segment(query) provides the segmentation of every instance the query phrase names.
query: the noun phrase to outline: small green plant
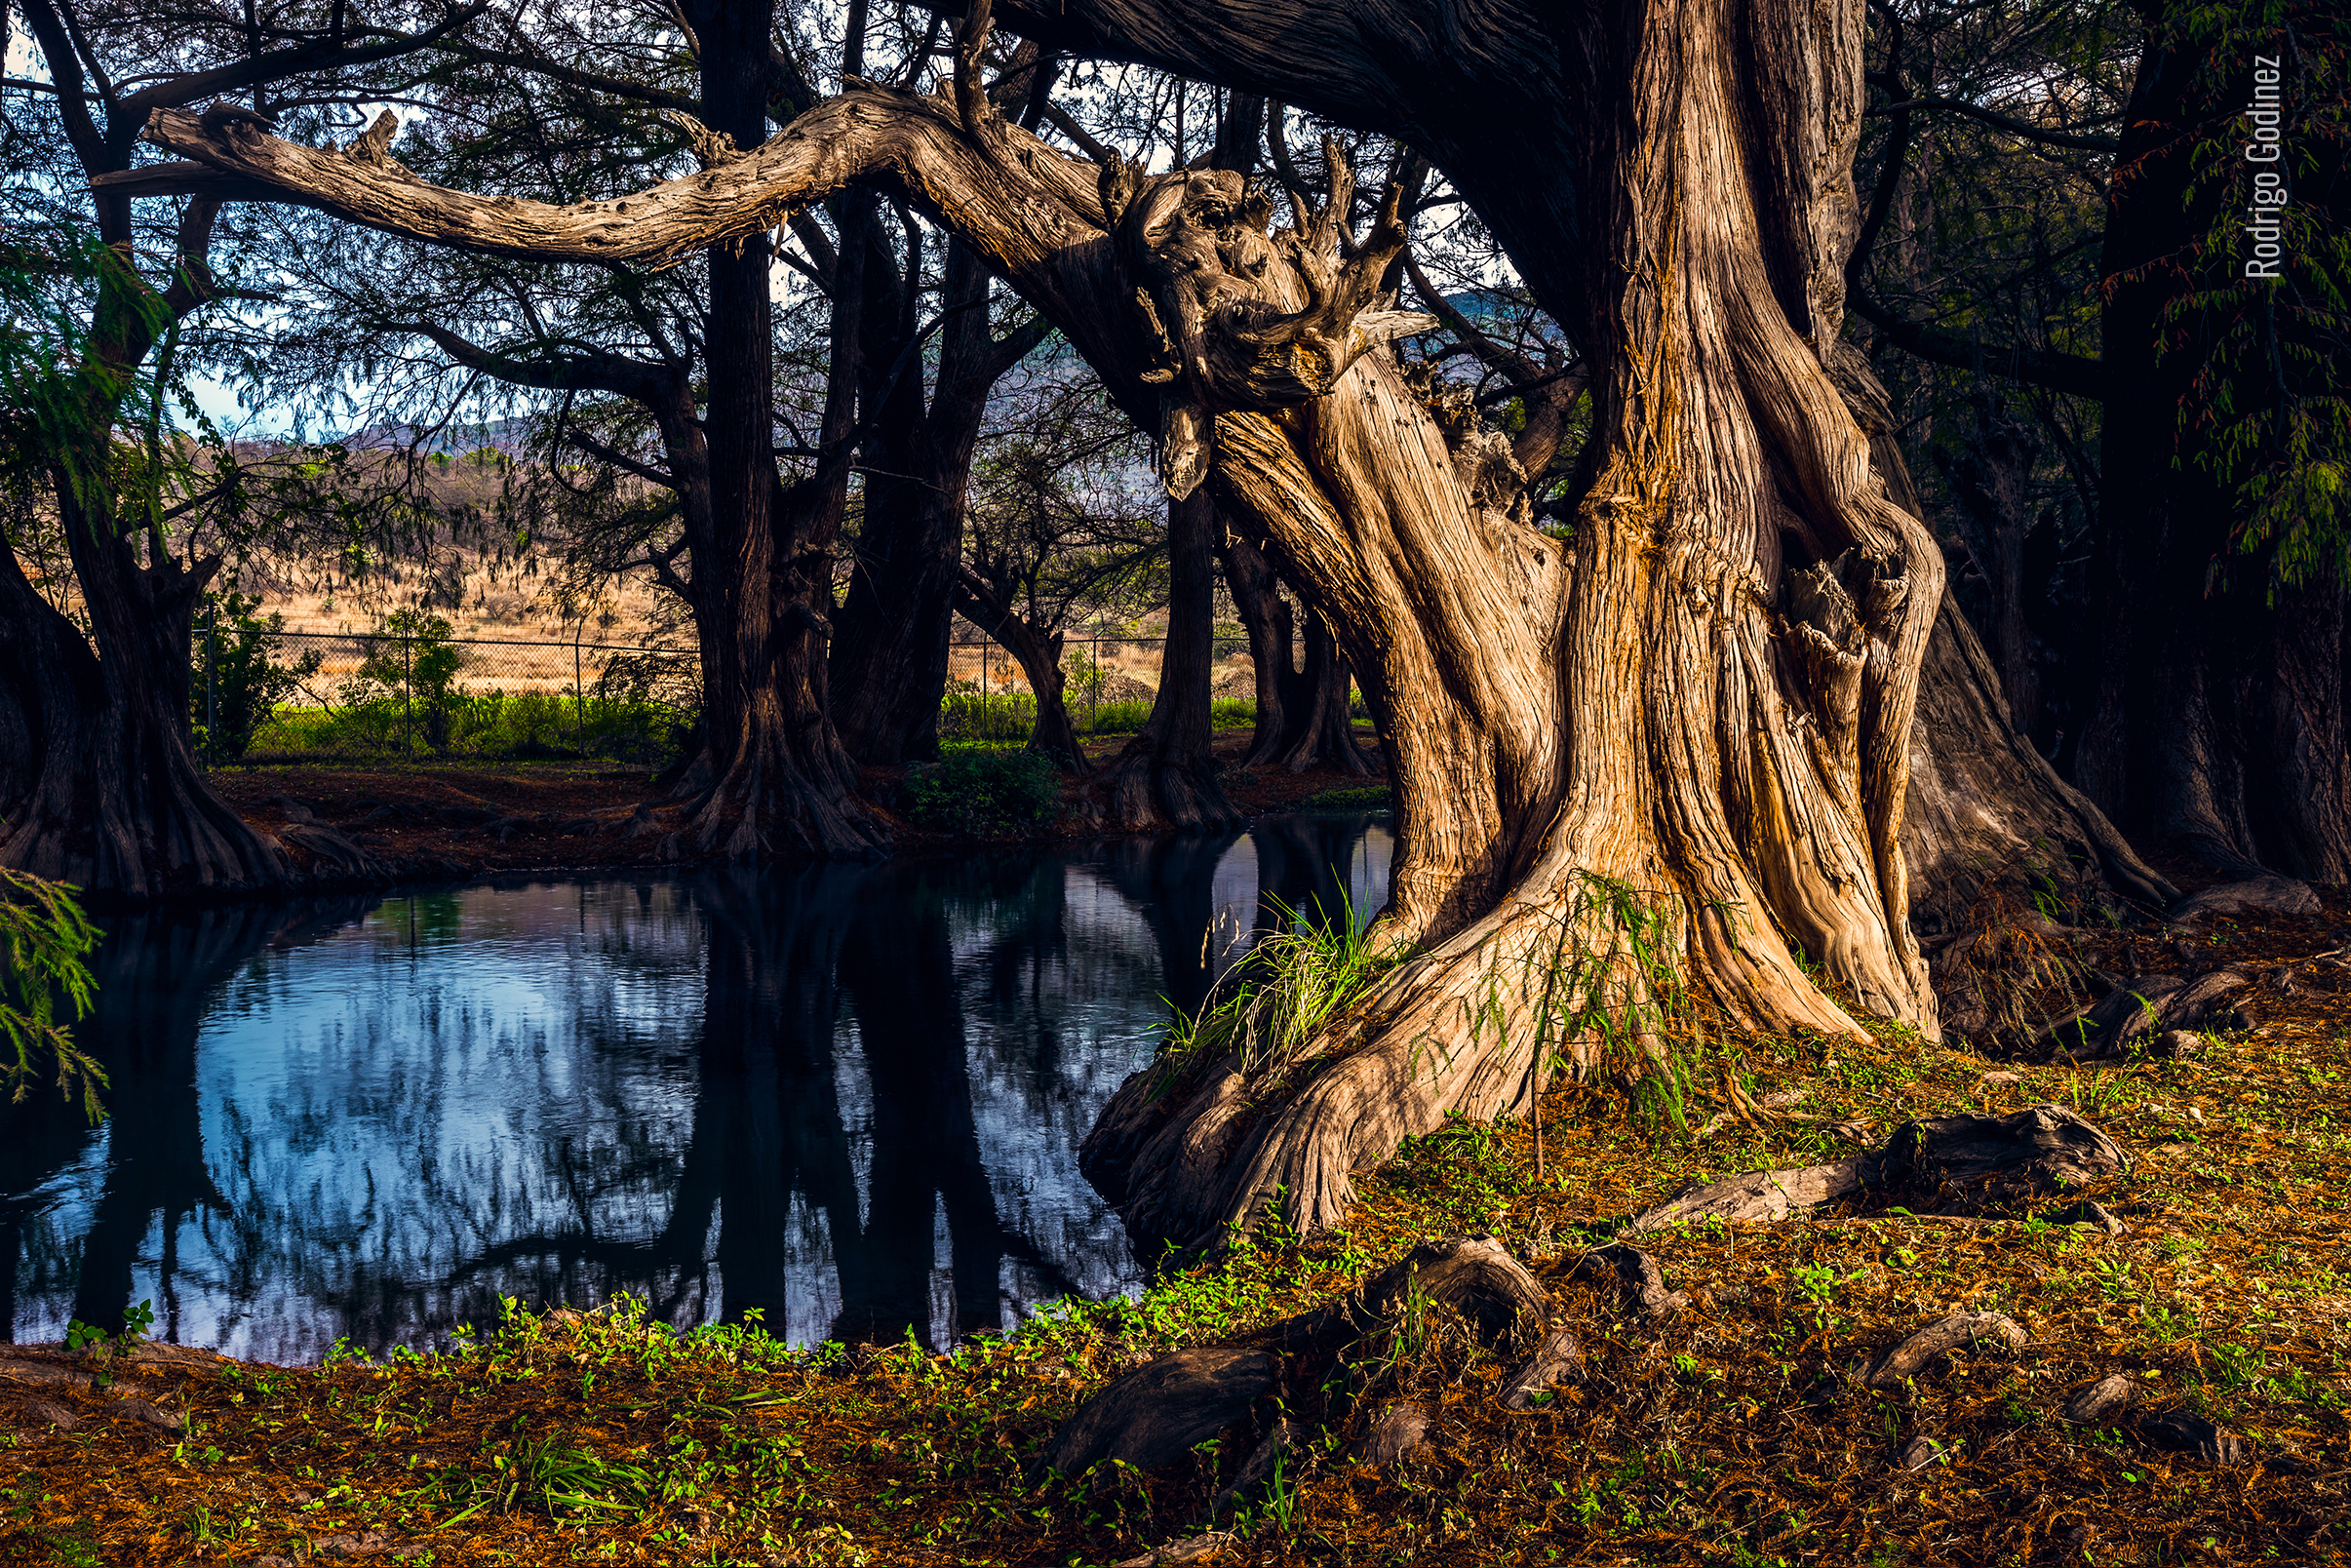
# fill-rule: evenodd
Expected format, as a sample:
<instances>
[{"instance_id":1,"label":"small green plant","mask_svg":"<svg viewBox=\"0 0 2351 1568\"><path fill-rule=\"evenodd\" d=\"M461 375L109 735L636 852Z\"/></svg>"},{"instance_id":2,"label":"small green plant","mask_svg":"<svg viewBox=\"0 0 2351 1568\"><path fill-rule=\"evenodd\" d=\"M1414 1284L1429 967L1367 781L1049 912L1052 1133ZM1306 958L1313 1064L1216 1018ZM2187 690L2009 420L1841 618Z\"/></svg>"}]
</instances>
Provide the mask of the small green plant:
<instances>
[{"instance_id":1,"label":"small green plant","mask_svg":"<svg viewBox=\"0 0 2351 1568\"><path fill-rule=\"evenodd\" d=\"M0 867L0 1040L14 1059L0 1061L0 1071L14 1083L13 1101L24 1102L43 1059L54 1061L59 1092L69 1099L78 1096L93 1124L103 1116L98 1094L109 1082L106 1072L72 1040L68 1025L58 1018L59 994L75 1019L87 1013L96 985L83 958L95 948L100 934L74 899L77 887Z\"/></svg>"},{"instance_id":2,"label":"small green plant","mask_svg":"<svg viewBox=\"0 0 2351 1568\"><path fill-rule=\"evenodd\" d=\"M1060 775L1048 759L1034 753L970 750L951 753L939 764L910 771L905 788L909 808L918 823L931 829L974 837L1000 837L1043 824L1057 812Z\"/></svg>"},{"instance_id":3,"label":"small green plant","mask_svg":"<svg viewBox=\"0 0 2351 1568\"><path fill-rule=\"evenodd\" d=\"M1006 693L950 692L942 699L939 729L942 740L1012 745L1024 743L1036 726L1037 700L1033 694L1016 692Z\"/></svg>"},{"instance_id":4,"label":"small green plant","mask_svg":"<svg viewBox=\"0 0 2351 1568\"><path fill-rule=\"evenodd\" d=\"M1253 700L1234 698L1214 698L1210 706L1210 720L1212 727L1245 727L1256 724L1256 706Z\"/></svg>"},{"instance_id":5,"label":"small green plant","mask_svg":"<svg viewBox=\"0 0 2351 1568\"><path fill-rule=\"evenodd\" d=\"M1153 705L1150 701L1133 700L1106 703L1096 706L1091 712L1085 724L1086 732L1096 734L1132 733L1140 732L1148 719Z\"/></svg>"},{"instance_id":6,"label":"small green plant","mask_svg":"<svg viewBox=\"0 0 2351 1568\"><path fill-rule=\"evenodd\" d=\"M1157 1085L1162 1093L1194 1067L1232 1052L1240 1055L1244 1077L1276 1081L1321 1027L1366 994L1403 956L1359 927L1352 906L1343 899L1340 911L1313 920L1277 900L1268 899L1281 927L1258 940L1230 982L1195 1016L1175 1015L1159 1056Z\"/></svg>"},{"instance_id":7,"label":"small green plant","mask_svg":"<svg viewBox=\"0 0 2351 1568\"><path fill-rule=\"evenodd\" d=\"M195 722L204 728L204 752L209 763L233 762L246 754L258 730L270 721L278 706L295 695L320 667L324 656L315 648L290 660L283 658L283 614L255 615L260 600L232 591L212 599L210 618L196 652L190 694Z\"/></svg>"},{"instance_id":8,"label":"small green plant","mask_svg":"<svg viewBox=\"0 0 2351 1568\"><path fill-rule=\"evenodd\" d=\"M117 1358L134 1353L155 1322L151 1299L143 1299L137 1305L123 1309L121 1329L113 1334L75 1318L69 1322L66 1337L66 1349L75 1352L105 1350Z\"/></svg>"},{"instance_id":9,"label":"small green plant","mask_svg":"<svg viewBox=\"0 0 2351 1568\"><path fill-rule=\"evenodd\" d=\"M1392 805L1392 790L1385 785L1352 787L1339 787L1322 791L1299 803L1299 809L1312 810L1374 811L1391 809Z\"/></svg>"}]
</instances>

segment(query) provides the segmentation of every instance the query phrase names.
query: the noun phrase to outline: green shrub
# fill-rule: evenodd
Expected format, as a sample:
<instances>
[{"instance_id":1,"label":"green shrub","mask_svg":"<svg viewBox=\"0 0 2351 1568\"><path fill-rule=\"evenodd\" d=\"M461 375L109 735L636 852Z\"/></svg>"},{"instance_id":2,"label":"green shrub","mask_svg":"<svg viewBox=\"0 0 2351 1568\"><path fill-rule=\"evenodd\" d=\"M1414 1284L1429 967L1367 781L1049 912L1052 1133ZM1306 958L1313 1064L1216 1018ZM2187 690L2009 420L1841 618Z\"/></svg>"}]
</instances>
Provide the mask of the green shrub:
<instances>
[{"instance_id":1,"label":"green shrub","mask_svg":"<svg viewBox=\"0 0 2351 1568\"><path fill-rule=\"evenodd\" d=\"M1147 700L1105 703L1093 709L1084 726L1087 732L1095 734L1133 733L1141 730L1150 714L1153 704Z\"/></svg>"},{"instance_id":2,"label":"green shrub","mask_svg":"<svg viewBox=\"0 0 2351 1568\"><path fill-rule=\"evenodd\" d=\"M1000 837L1047 822L1058 811L1059 774L1049 760L1035 753L974 749L953 751L939 764L910 770L904 790L915 821L931 829L976 837Z\"/></svg>"},{"instance_id":3,"label":"green shrub","mask_svg":"<svg viewBox=\"0 0 2351 1568\"><path fill-rule=\"evenodd\" d=\"M1211 703L1211 727L1254 726L1256 721L1256 708L1253 700L1234 698L1216 698Z\"/></svg>"},{"instance_id":4,"label":"green shrub","mask_svg":"<svg viewBox=\"0 0 2351 1568\"><path fill-rule=\"evenodd\" d=\"M323 655L312 649L290 661L282 661L284 615L255 616L259 600L231 591L213 600L209 634L196 645L192 671L191 695L194 722L204 731L203 753L213 763L241 759L279 705L294 695L303 682L318 671Z\"/></svg>"},{"instance_id":5,"label":"green shrub","mask_svg":"<svg viewBox=\"0 0 2351 1568\"><path fill-rule=\"evenodd\" d=\"M1392 805L1391 789L1387 785L1335 788L1324 790L1299 803L1300 809L1367 811L1391 809Z\"/></svg>"},{"instance_id":6,"label":"green shrub","mask_svg":"<svg viewBox=\"0 0 2351 1568\"><path fill-rule=\"evenodd\" d=\"M942 700L940 718L940 739L1018 744L1026 742L1035 727L1037 703L1033 693L984 693L950 691Z\"/></svg>"}]
</instances>

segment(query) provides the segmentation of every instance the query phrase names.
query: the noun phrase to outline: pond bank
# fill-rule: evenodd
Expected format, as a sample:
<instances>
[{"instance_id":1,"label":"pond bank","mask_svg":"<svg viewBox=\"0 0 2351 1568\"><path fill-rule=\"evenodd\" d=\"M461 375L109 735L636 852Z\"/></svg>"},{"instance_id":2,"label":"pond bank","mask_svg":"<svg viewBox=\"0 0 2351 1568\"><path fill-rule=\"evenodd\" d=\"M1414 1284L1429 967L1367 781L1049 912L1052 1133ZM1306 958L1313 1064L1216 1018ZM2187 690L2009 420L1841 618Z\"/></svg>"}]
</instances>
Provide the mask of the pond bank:
<instances>
[{"instance_id":1,"label":"pond bank","mask_svg":"<svg viewBox=\"0 0 2351 1568\"><path fill-rule=\"evenodd\" d=\"M250 823L276 838L295 827L291 845L325 885L383 885L393 882L451 881L501 872L604 869L679 863L662 857L664 834L642 826L633 814L652 790L648 772L591 763L378 764L305 763L219 768L208 776L214 788ZM1250 816L1286 810L1328 791L1379 789L1384 781L1321 768L1294 774L1278 768L1240 769L1252 731L1235 727L1215 732L1214 752L1227 765L1226 789L1234 805ZM863 795L890 828L895 849L970 843L924 831L894 807L904 768L863 769ZM298 843L300 828L315 821L348 838L384 868L362 878L341 878ZM1040 832L990 843L1052 843L1103 836L1099 830L1053 823ZM1086 742L1091 760L1113 757L1129 737L1114 735ZM1380 744L1368 726L1358 725L1357 741L1376 759Z\"/></svg>"},{"instance_id":2,"label":"pond bank","mask_svg":"<svg viewBox=\"0 0 2351 1568\"><path fill-rule=\"evenodd\" d=\"M1305 1241L1267 1233L1125 1303L1075 1304L941 1354L873 1346L795 1353L733 1328L677 1338L622 1309L583 1314L526 1310L468 1353L294 1369L214 1362L198 1354L0 1358L0 1410L17 1480L0 1520L0 1556L19 1562L205 1561L1093 1563L1141 1561L1179 1540L1214 1563L2235 1561L2324 1556L2351 1521L2351 1213L2341 1174L2351 1150L2351 980L2340 910L2319 919L2105 933L2088 956L2116 974L2243 968L2245 1028L2177 1049L2079 1066L2000 1062L1890 1035L1867 1047L1758 1038L1699 1065L1689 1137L1633 1120L1615 1093L1562 1086L1545 1102L1543 1175L1528 1127L1462 1125L1415 1142L1374 1176L1346 1231ZM1206 1542L1204 1509L1242 1456L1203 1451L1159 1470L1060 1484L1031 1470L1044 1439L1090 1392L1166 1349L1217 1343L1341 1296L1425 1237L1490 1233L1529 1265L1583 1349L1581 1379L1524 1413L1492 1397L1506 1365L1436 1324L1375 1372L1384 1397L1421 1410L1427 1441L1387 1464L1357 1462L1347 1431L1301 1431L1288 1467ZM1835 1159L1914 1117L2061 1104L2107 1130L2132 1159L2130 1174L2093 1192L2124 1228L1885 1214L1672 1229L1640 1238L1688 1306L1654 1321L1574 1276L1618 1219L1702 1178ZM2024 1341L1962 1351L1878 1388L1865 1373L1921 1326L1962 1311L2003 1313ZM2162 1444L2155 1424L2065 1418L2077 1393L2122 1376L2142 1412L2207 1419L2242 1443L2210 1456Z\"/></svg>"}]
</instances>

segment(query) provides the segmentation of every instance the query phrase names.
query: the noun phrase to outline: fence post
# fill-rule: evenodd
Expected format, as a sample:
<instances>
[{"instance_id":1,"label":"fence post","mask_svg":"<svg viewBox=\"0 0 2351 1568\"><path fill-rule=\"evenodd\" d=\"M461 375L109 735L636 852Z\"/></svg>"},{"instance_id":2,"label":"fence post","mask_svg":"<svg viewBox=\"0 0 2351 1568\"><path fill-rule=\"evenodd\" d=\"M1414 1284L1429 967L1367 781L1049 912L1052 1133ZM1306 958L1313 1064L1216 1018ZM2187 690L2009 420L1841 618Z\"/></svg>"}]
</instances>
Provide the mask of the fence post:
<instances>
[{"instance_id":1,"label":"fence post","mask_svg":"<svg viewBox=\"0 0 2351 1568\"><path fill-rule=\"evenodd\" d=\"M404 675L403 681L404 700L404 760L412 759L412 641L405 635L403 640Z\"/></svg>"},{"instance_id":2,"label":"fence post","mask_svg":"<svg viewBox=\"0 0 2351 1568\"><path fill-rule=\"evenodd\" d=\"M580 640L584 630L584 619L575 633L574 646L575 686L575 752L584 758L584 684L582 674Z\"/></svg>"},{"instance_id":3,"label":"fence post","mask_svg":"<svg viewBox=\"0 0 2351 1568\"><path fill-rule=\"evenodd\" d=\"M216 740L216 711L217 604L209 606L207 636L206 682L206 740L204 752L204 765L209 771L214 764Z\"/></svg>"}]
</instances>

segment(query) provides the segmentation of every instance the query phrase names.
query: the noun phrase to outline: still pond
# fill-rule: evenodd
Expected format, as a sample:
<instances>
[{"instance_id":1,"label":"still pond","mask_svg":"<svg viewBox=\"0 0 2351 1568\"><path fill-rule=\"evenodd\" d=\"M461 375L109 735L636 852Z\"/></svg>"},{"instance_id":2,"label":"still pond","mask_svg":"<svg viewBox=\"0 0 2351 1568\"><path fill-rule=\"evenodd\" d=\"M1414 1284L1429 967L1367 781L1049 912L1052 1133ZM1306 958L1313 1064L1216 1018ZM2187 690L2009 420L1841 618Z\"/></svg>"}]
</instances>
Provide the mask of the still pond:
<instances>
[{"instance_id":1,"label":"still pond","mask_svg":"<svg viewBox=\"0 0 2351 1568\"><path fill-rule=\"evenodd\" d=\"M494 1323L499 1297L588 1306L627 1290L677 1326L759 1316L790 1342L915 1337L936 1348L973 1330L1008 1327L1040 1300L1129 1291L1142 1276L1117 1219L1077 1171L1077 1145L1117 1084L1151 1056L1170 1001L1189 1008L1284 908L1371 913L1386 897L1392 842L1378 817L1298 814L1257 819L1241 834L974 852L790 871L583 876L113 920L96 963L101 1000L76 1033L112 1074L107 1121L94 1129L51 1091L13 1111L0 1152L0 1339L56 1341L74 1317L112 1329L130 1305L151 1300L157 1336L267 1362L316 1363L342 1338L370 1352L445 1347L458 1325Z\"/></svg>"}]
</instances>

